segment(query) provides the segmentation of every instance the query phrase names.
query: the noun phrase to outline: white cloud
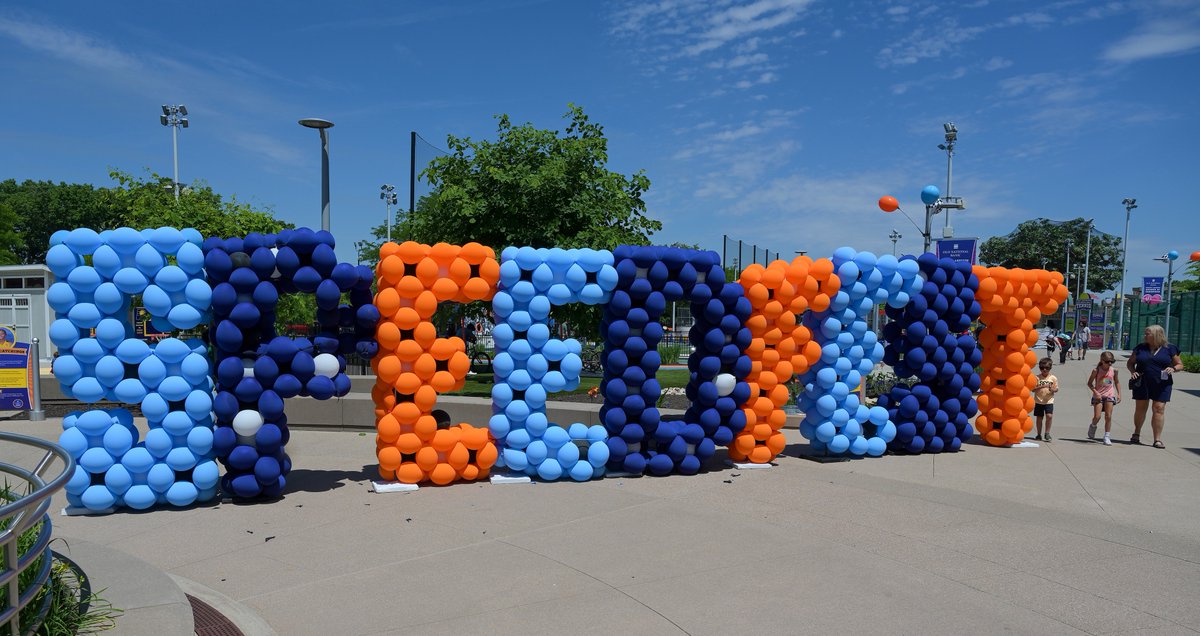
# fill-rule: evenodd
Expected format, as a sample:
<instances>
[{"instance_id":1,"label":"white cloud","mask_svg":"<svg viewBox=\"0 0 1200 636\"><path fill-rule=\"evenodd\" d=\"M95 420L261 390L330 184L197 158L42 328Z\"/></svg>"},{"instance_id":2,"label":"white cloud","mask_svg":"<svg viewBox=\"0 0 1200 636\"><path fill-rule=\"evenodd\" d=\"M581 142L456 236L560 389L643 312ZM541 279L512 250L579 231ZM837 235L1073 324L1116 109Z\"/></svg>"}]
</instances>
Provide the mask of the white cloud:
<instances>
[{"instance_id":1,"label":"white cloud","mask_svg":"<svg viewBox=\"0 0 1200 636\"><path fill-rule=\"evenodd\" d=\"M261 133L242 130L232 123L231 111L241 110L260 113L282 110L286 107L278 98L259 88L265 81L281 81L278 77L262 67L241 58L211 55L196 56L201 66L154 53L140 52L119 47L94 35L61 27L47 21L13 13L0 13L0 38L8 38L30 50L88 72L89 78L139 94L156 102L164 95L206 95L205 103L192 104L192 118L205 117L207 125L225 132L217 137L241 150L251 151L269 161L295 166L300 153L288 144ZM296 84L291 79L284 83Z\"/></svg>"},{"instance_id":2,"label":"white cloud","mask_svg":"<svg viewBox=\"0 0 1200 636\"><path fill-rule=\"evenodd\" d=\"M769 56L764 53L757 53L749 55L738 55L728 60L718 60L707 65L711 68L727 68L731 69L751 65L756 65L765 63L769 60Z\"/></svg>"},{"instance_id":3,"label":"white cloud","mask_svg":"<svg viewBox=\"0 0 1200 636\"><path fill-rule=\"evenodd\" d=\"M999 70L1010 67L1013 63L1012 61L1002 57L994 56L983 65L984 70L989 72Z\"/></svg>"},{"instance_id":4,"label":"white cloud","mask_svg":"<svg viewBox=\"0 0 1200 636\"><path fill-rule=\"evenodd\" d=\"M765 72L754 78L741 80L735 83L735 87L742 90L758 85L766 84L774 82L779 78L774 72Z\"/></svg>"},{"instance_id":5,"label":"white cloud","mask_svg":"<svg viewBox=\"0 0 1200 636\"><path fill-rule=\"evenodd\" d=\"M1106 49L1102 56L1103 60L1121 63L1128 63L1160 57L1191 53L1200 48L1200 25L1170 20L1161 20L1147 23Z\"/></svg>"}]
</instances>

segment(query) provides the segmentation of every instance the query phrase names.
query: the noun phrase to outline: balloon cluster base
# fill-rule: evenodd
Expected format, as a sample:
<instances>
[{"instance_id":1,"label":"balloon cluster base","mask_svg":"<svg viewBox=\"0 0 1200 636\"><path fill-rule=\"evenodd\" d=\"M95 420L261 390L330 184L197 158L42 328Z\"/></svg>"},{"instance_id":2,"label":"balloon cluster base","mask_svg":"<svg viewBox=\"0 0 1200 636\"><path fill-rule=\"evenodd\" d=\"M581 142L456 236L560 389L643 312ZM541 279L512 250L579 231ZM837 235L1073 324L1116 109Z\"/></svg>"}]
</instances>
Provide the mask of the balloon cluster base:
<instances>
[{"instance_id":1,"label":"balloon cluster base","mask_svg":"<svg viewBox=\"0 0 1200 636\"><path fill-rule=\"evenodd\" d=\"M416 484L403 483L398 481L372 480L372 491L376 493L411 492L419 490L420 487Z\"/></svg>"},{"instance_id":2,"label":"balloon cluster base","mask_svg":"<svg viewBox=\"0 0 1200 636\"><path fill-rule=\"evenodd\" d=\"M528 484L532 483L532 479L529 476L516 474L494 474L490 476L490 483L495 484Z\"/></svg>"},{"instance_id":3,"label":"balloon cluster base","mask_svg":"<svg viewBox=\"0 0 1200 636\"><path fill-rule=\"evenodd\" d=\"M606 473L606 477L611 478L637 478L641 477L645 474L626 471L620 471L608 470Z\"/></svg>"},{"instance_id":4,"label":"balloon cluster base","mask_svg":"<svg viewBox=\"0 0 1200 636\"><path fill-rule=\"evenodd\" d=\"M60 516L101 516L115 513L118 508L114 507L105 508L100 510L92 510L82 506L67 506L61 509Z\"/></svg>"},{"instance_id":5,"label":"balloon cluster base","mask_svg":"<svg viewBox=\"0 0 1200 636\"><path fill-rule=\"evenodd\" d=\"M725 464L736 469L743 470L770 469L777 465L773 463L761 463L739 462L731 460L726 460Z\"/></svg>"}]
</instances>

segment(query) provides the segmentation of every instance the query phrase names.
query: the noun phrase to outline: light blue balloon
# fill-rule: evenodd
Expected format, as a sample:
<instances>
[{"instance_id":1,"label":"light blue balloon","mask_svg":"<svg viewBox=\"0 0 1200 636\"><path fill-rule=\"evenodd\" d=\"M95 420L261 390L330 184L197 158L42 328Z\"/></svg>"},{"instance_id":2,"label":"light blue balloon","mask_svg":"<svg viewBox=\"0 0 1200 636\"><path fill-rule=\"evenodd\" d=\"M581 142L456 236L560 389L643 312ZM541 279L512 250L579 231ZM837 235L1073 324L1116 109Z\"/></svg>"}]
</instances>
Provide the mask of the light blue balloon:
<instances>
[{"instance_id":1,"label":"light blue balloon","mask_svg":"<svg viewBox=\"0 0 1200 636\"><path fill-rule=\"evenodd\" d=\"M94 291L93 296L94 303L103 314L110 316L119 316L123 317L127 314L128 304L130 300L129 295L123 292L112 282L104 282Z\"/></svg>"},{"instance_id":2,"label":"light blue balloon","mask_svg":"<svg viewBox=\"0 0 1200 636\"><path fill-rule=\"evenodd\" d=\"M153 316L158 317L166 317L173 305L170 295L164 290L154 284L150 284L145 288L142 299L145 309Z\"/></svg>"},{"instance_id":3,"label":"light blue balloon","mask_svg":"<svg viewBox=\"0 0 1200 636\"><path fill-rule=\"evenodd\" d=\"M539 464L546 460L549 454L549 450L546 444L543 440L535 439L529 443L525 450L528 462L532 464Z\"/></svg>"},{"instance_id":4,"label":"light blue balloon","mask_svg":"<svg viewBox=\"0 0 1200 636\"><path fill-rule=\"evenodd\" d=\"M591 479L594 473L594 466L589 462L576 462L569 470L569 475L573 480L582 482Z\"/></svg>"},{"instance_id":5,"label":"light blue balloon","mask_svg":"<svg viewBox=\"0 0 1200 636\"><path fill-rule=\"evenodd\" d=\"M190 469L196 464L196 457L188 447L177 447L170 450L165 458L165 462L173 471L185 471Z\"/></svg>"},{"instance_id":6,"label":"light blue balloon","mask_svg":"<svg viewBox=\"0 0 1200 636\"><path fill-rule=\"evenodd\" d=\"M112 391L119 401L126 403L137 403L142 401L146 395L146 388L138 378L127 378L119 381Z\"/></svg>"},{"instance_id":7,"label":"light blue balloon","mask_svg":"<svg viewBox=\"0 0 1200 636\"><path fill-rule=\"evenodd\" d=\"M77 228L69 232L65 239L64 243L73 251L77 254L83 255L92 254L96 248L100 246L102 242L98 233L88 228Z\"/></svg>"},{"instance_id":8,"label":"light blue balloon","mask_svg":"<svg viewBox=\"0 0 1200 636\"><path fill-rule=\"evenodd\" d=\"M167 376L167 369L162 360L155 356L145 358L139 365L138 372L138 377L147 387L152 389L158 387Z\"/></svg>"},{"instance_id":9,"label":"light blue balloon","mask_svg":"<svg viewBox=\"0 0 1200 636\"><path fill-rule=\"evenodd\" d=\"M150 281L145 274L135 267L124 267L116 273L113 280L114 285L122 292L126 294L140 294L144 292Z\"/></svg>"},{"instance_id":10,"label":"light blue balloon","mask_svg":"<svg viewBox=\"0 0 1200 636\"><path fill-rule=\"evenodd\" d=\"M559 479L562 475L563 470L561 465L553 459L548 459L537 466L537 475L542 479L548 481L553 481Z\"/></svg>"},{"instance_id":11,"label":"light blue balloon","mask_svg":"<svg viewBox=\"0 0 1200 636\"><path fill-rule=\"evenodd\" d=\"M167 265L159 270L154 276L154 284L169 293L182 292L190 279L183 269L175 265Z\"/></svg>"},{"instance_id":12,"label":"light blue balloon","mask_svg":"<svg viewBox=\"0 0 1200 636\"><path fill-rule=\"evenodd\" d=\"M173 254L177 252L185 241L183 234L177 229L170 227L163 227L154 229L149 239L149 243L160 252L167 254Z\"/></svg>"},{"instance_id":13,"label":"light blue balloon","mask_svg":"<svg viewBox=\"0 0 1200 636\"><path fill-rule=\"evenodd\" d=\"M120 464L115 464L106 471L105 476L105 486L115 495L119 496L123 494L133 485L133 481L132 477L126 468Z\"/></svg>"},{"instance_id":14,"label":"light blue balloon","mask_svg":"<svg viewBox=\"0 0 1200 636\"><path fill-rule=\"evenodd\" d=\"M74 397L81 402L90 403L98 402L106 397L107 389L94 377L82 377L71 386L71 391Z\"/></svg>"},{"instance_id":15,"label":"light blue balloon","mask_svg":"<svg viewBox=\"0 0 1200 636\"><path fill-rule=\"evenodd\" d=\"M146 474L155 463L154 457L149 450L142 446L131 448L121 459L121 464L134 476L135 480L144 479Z\"/></svg>"},{"instance_id":16,"label":"light blue balloon","mask_svg":"<svg viewBox=\"0 0 1200 636\"><path fill-rule=\"evenodd\" d=\"M61 244L50 247L46 254L45 261L47 266L58 279L63 279L76 267L82 264L82 259L66 245Z\"/></svg>"},{"instance_id":17,"label":"light blue balloon","mask_svg":"<svg viewBox=\"0 0 1200 636\"><path fill-rule=\"evenodd\" d=\"M109 427L103 436L103 447L111 456L118 459L131 449L136 440L132 431L124 426L115 425Z\"/></svg>"},{"instance_id":18,"label":"light blue balloon","mask_svg":"<svg viewBox=\"0 0 1200 636\"><path fill-rule=\"evenodd\" d=\"M89 448L89 442L86 435L77 427L72 427L64 430L60 435L58 442L73 458L77 459Z\"/></svg>"},{"instance_id":19,"label":"light blue balloon","mask_svg":"<svg viewBox=\"0 0 1200 636\"><path fill-rule=\"evenodd\" d=\"M70 351L80 338L80 330L68 319L64 318L60 318L51 323L49 333L51 341L62 351ZM63 357L60 355L59 360Z\"/></svg>"},{"instance_id":20,"label":"light blue balloon","mask_svg":"<svg viewBox=\"0 0 1200 636\"><path fill-rule=\"evenodd\" d=\"M94 267L83 265L75 268L67 275L66 280L72 289L78 294L91 294L104 281L100 274Z\"/></svg>"},{"instance_id":21,"label":"light blue balloon","mask_svg":"<svg viewBox=\"0 0 1200 636\"><path fill-rule=\"evenodd\" d=\"M191 391L193 387L183 377L176 375L170 375L161 381L157 388L158 392L169 402L181 401L185 399Z\"/></svg>"},{"instance_id":22,"label":"light blue balloon","mask_svg":"<svg viewBox=\"0 0 1200 636\"><path fill-rule=\"evenodd\" d=\"M938 187L934 185L927 185L922 190L920 195L922 202L926 205L933 205L940 197L940 191Z\"/></svg>"},{"instance_id":23,"label":"light blue balloon","mask_svg":"<svg viewBox=\"0 0 1200 636\"><path fill-rule=\"evenodd\" d=\"M145 242L145 240L138 231L128 227L123 227L115 229L108 237L107 244L113 248L117 253L126 257L132 257L136 252Z\"/></svg>"},{"instance_id":24,"label":"light blue balloon","mask_svg":"<svg viewBox=\"0 0 1200 636\"><path fill-rule=\"evenodd\" d=\"M184 296L190 305L202 311L206 311L211 307L212 289L209 283L202 278L189 280L184 290Z\"/></svg>"},{"instance_id":25,"label":"light blue balloon","mask_svg":"<svg viewBox=\"0 0 1200 636\"><path fill-rule=\"evenodd\" d=\"M871 437L867 442L867 448L866 452L869 456L876 457L882 456L886 450L886 442L880 437Z\"/></svg>"},{"instance_id":26,"label":"light blue balloon","mask_svg":"<svg viewBox=\"0 0 1200 636\"><path fill-rule=\"evenodd\" d=\"M180 269L190 276L195 276L203 273L204 261L204 256L203 251L200 246L190 242L184 244L180 247L176 257L176 262Z\"/></svg>"},{"instance_id":27,"label":"light blue balloon","mask_svg":"<svg viewBox=\"0 0 1200 636\"><path fill-rule=\"evenodd\" d=\"M166 414L162 421L161 427L168 433L173 436L183 436L188 434L193 428L193 420L186 411L171 411Z\"/></svg>"},{"instance_id":28,"label":"light blue balloon","mask_svg":"<svg viewBox=\"0 0 1200 636\"><path fill-rule=\"evenodd\" d=\"M828 442L828 448L831 453L836 454L841 454L847 451L851 441L844 435L835 435L832 440Z\"/></svg>"},{"instance_id":29,"label":"light blue balloon","mask_svg":"<svg viewBox=\"0 0 1200 636\"><path fill-rule=\"evenodd\" d=\"M206 490L215 486L219 479L219 469L217 463L210 459L199 462L193 470L192 475L193 482L200 490Z\"/></svg>"},{"instance_id":30,"label":"light blue balloon","mask_svg":"<svg viewBox=\"0 0 1200 636\"><path fill-rule=\"evenodd\" d=\"M97 484L88 487L82 494L81 499L83 505L89 510L94 511L99 511L106 510L113 507L116 502L116 496L104 485Z\"/></svg>"},{"instance_id":31,"label":"light blue balloon","mask_svg":"<svg viewBox=\"0 0 1200 636\"><path fill-rule=\"evenodd\" d=\"M1170 250L1167 255L1168 259L1172 261L1177 260L1179 256L1179 253L1175 250Z\"/></svg>"},{"instance_id":32,"label":"light blue balloon","mask_svg":"<svg viewBox=\"0 0 1200 636\"><path fill-rule=\"evenodd\" d=\"M144 447L158 460L164 459L173 447L173 442L170 434L165 430L161 428L152 428L146 434Z\"/></svg>"},{"instance_id":33,"label":"light blue balloon","mask_svg":"<svg viewBox=\"0 0 1200 636\"><path fill-rule=\"evenodd\" d=\"M87 302L81 302L76 304L68 311L67 316L74 325L81 329L91 329L97 326L103 316L97 307L93 303Z\"/></svg>"},{"instance_id":34,"label":"light blue balloon","mask_svg":"<svg viewBox=\"0 0 1200 636\"><path fill-rule=\"evenodd\" d=\"M169 411L170 407L166 400L159 394L155 392L149 392L142 401L140 406L143 413L151 422L161 422Z\"/></svg>"},{"instance_id":35,"label":"light blue balloon","mask_svg":"<svg viewBox=\"0 0 1200 636\"><path fill-rule=\"evenodd\" d=\"M181 507L189 505L195 502L200 492L192 482L184 481L173 483L168 489L165 495L166 500L172 505Z\"/></svg>"},{"instance_id":36,"label":"light blue balloon","mask_svg":"<svg viewBox=\"0 0 1200 636\"><path fill-rule=\"evenodd\" d=\"M96 378L104 387L109 388L114 387L123 380L125 371L123 363L115 356L108 355L101 358L96 364L94 372Z\"/></svg>"},{"instance_id":37,"label":"light blue balloon","mask_svg":"<svg viewBox=\"0 0 1200 636\"><path fill-rule=\"evenodd\" d=\"M505 448L502 452L502 456L504 460L504 464L511 469L517 471L525 471L529 464L526 459L525 451L511 448Z\"/></svg>"},{"instance_id":38,"label":"light blue balloon","mask_svg":"<svg viewBox=\"0 0 1200 636\"><path fill-rule=\"evenodd\" d=\"M147 509L156 503L156 496L153 490L147 484L135 484L123 495L123 501L125 505L136 510L142 510Z\"/></svg>"},{"instance_id":39,"label":"light blue balloon","mask_svg":"<svg viewBox=\"0 0 1200 636\"><path fill-rule=\"evenodd\" d=\"M126 364L138 364L152 353L151 349L145 341L135 338L126 338L115 348L115 353L120 360Z\"/></svg>"},{"instance_id":40,"label":"light blue balloon","mask_svg":"<svg viewBox=\"0 0 1200 636\"><path fill-rule=\"evenodd\" d=\"M869 449L869 443L867 439L861 436L853 438L850 442L849 450L852 455L861 456L867 453Z\"/></svg>"},{"instance_id":41,"label":"light blue balloon","mask_svg":"<svg viewBox=\"0 0 1200 636\"><path fill-rule=\"evenodd\" d=\"M171 308L167 315L167 321L176 329L184 330L193 328L204 322L205 318L203 314L190 304L178 304Z\"/></svg>"},{"instance_id":42,"label":"light blue balloon","mask_svg":"<svg viewBox=\"0 0 1200 636\"><path fill-rule=\"evenodd\" d=\"M93 256L92 265L96 270L104 279L111 280L122 267L122 259L115 249L107 245L103 245L98 248Z\"/></svg>"},{"instance_id":43,"label":"light blue balloon","mask_svg":"<svg viewBox=\"0 0 1200 636\"><path fill-rule=\"evenodd\" d=\"M139 248L135 254L134 263L137 269L143 274L149 278L154 277L160 269L166 265L165 258L159 251L149 244L145 244Z\"/></svg>"},{"instance_id":44,"label":"light blue balloon","mask_svg":"<svg viewBox=\"0 0 1200 636\"><path fill-rule=\"evenodd\" d=\"M595 467L602 467L607 463L610 456L610 451L607 445L601 440L592 440L592 444L588 447L588 462ZM603 427L594 427L591 429L599 428L603 429ZM589 434L589 439L592 437Z\"/></svg>"},{"instance_id":45,"label":"light blue balloon","mask_svg":"<svg viewBox=\"0 0 1200 636\"><path fill-rule=\"evenodd\" d=\"M502 440L506 437L510 430L510 424L508 418L502 413L493 415L489 420L488 427L492 436L498 440Z\"/></svg>"},{"instance_id":46,"label":"light blue balloon","mask_svg":"<svg viewBox=\"0 0 1200 636\"><path fill-rule=\"evenodd\" d=\"M550 426L549 422L546 416L543 412L533 412L525 419L524 427L528 434L533 438L538 439L543 437Z\"/></svg>"},{"instance_id":47,"label":"light blue balloon","mask_svg":"<svg viewBox=\"0 0 1200 636\"><path fill-rule=\"evenodd\" d=\"M196 228L184 228L180 230L182 238L189 243L200 246L204 240L202 235Z\"/></svg>"},{"instance_id":48,"label":"light blue balloon","mask_svg":"<svg viewBox=\"0 0 1200 636\"><path fill-rule=\"evenodd\" d=\"M171 486L175 482L174 473L168 465L164 463L156 463L149 471L147 475L147 484L157 493L165 493Z\"/></svg>"},{"instance_id":49,"label":"light blue balloon","mask_svg":"<svg viewBox=\"0 0 1200 636\"><path fill-rule=\"evenodd\" d=\"M817 440L827 443L833 439L837 434L836 425L831 421L823 421L815 427L815 435Z\"/></svg>"},{"instance_id":50,"label":"light blue balloon","mask_svg":"<svg viewBox=\"0 0 1200 636\"><path fill-rule=\"evenodd\" d=\"M102 474L110 468L114 463L114 459L104 447L91 447L84 451L79 460L79 464L90 473L95 474Z\"/></svg>"}]
</instances>

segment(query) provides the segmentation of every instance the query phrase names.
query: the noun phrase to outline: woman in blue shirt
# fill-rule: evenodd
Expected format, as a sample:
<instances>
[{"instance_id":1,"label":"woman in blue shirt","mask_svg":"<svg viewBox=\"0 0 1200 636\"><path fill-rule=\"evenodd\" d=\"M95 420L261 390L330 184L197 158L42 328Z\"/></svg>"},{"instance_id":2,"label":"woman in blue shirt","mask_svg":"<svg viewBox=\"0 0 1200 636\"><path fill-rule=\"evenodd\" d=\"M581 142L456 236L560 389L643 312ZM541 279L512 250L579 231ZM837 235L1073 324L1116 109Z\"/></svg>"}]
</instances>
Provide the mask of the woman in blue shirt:
<instances>
[{"instance_id":1,"label":"woman in blue shirt","mask_svg":"<svg viewBox=\"0 0 1200 636\"><path fill-rule=\"evenodd\" d=\"M1140 445L1140 432L1143 426L1147 410L1152 405L1151 423L1155 448L1165 448L1161 438L1165 420L1165 406L1170 399L1174 373L1183 369L1179 348L1167 342L1163 328L1158 325L1151 325L1144 330L1144 342L1135 347L1127 362L1131 380L1133 398L1135 402L1134 423L1135 430L1131 438L1131 443Z\"/></svg>"}]
</instances>

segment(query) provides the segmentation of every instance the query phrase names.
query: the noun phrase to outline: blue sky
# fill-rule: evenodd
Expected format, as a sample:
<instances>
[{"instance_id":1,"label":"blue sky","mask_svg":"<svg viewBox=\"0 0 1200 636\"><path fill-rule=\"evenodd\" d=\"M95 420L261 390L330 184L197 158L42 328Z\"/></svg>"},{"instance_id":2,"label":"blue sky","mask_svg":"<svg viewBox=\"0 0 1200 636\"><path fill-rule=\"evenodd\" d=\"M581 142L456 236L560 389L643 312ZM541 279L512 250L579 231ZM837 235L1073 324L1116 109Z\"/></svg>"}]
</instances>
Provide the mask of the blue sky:
<instances>
[{"instance_id":1,"label":"blue sky","mask_svg":"<svg viewBox=\"0 0 1200 636\"><path fill-rule=\"evenodd\" d=\"M628 173L644 168L650 177L649 212L665 223L659 242L685 241L720 251L722 233L789 254L827 255L839 245L889 252L892 227L902 232L901 251L918 251L920 236L902 216L879 213L875 200L892 193L915 214L923 185L946 183L941 123L954 120L960 130L953 193L965 197L970 208L952 219L958 236L1005 234L1024 218L1095 216L1099 230L1122 234L1125 196L1139 199L1131 229L1129 281L1163 271L1151 258L1173 248L1185 255L1200 248L1196 189L1200 62L1200 2L1177 0L1130 2L881 2L801 0L715 1L661 0L657 2L225 3L1 3L0 66L7 84L0 102L0 177L108 184L109 167L170 174L170 133L157 123L161 103L186 103L193 125L180 134L181 180L207 179L218 191L262 204L296 224L319 225L319 147L316 133L296 125L297 118L330 118L333 229L343 258L352 258L352 243L384 219L379 184L393 183L407 200L409 130L443 147L445 135L494 136L496 113L558 129L568 101L580 104L610 137L611 168Z\"/></svg>"}]
</instances>

